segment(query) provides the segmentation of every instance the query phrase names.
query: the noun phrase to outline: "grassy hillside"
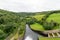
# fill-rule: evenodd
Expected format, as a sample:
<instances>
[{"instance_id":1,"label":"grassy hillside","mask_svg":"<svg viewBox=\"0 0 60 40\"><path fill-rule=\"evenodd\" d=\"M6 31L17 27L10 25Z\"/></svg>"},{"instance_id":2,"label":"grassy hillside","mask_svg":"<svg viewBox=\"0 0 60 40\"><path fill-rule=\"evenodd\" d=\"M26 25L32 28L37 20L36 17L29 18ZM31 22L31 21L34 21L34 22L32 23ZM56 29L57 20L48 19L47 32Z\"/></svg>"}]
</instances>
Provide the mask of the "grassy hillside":
<instances>
[{"instance_id":1,"label":"grassy hillside","mask_svg":"<svg viewBox=\"0 0 60 40\"><path fill-rule=\"evenodd\" d=\"M39 30L42 31L40 30L44 31L44 30L43 26L37 23L30 25L31 28L35 30Z\"/></svg>"},{"instance_id":2,"label":"grassy hillside","mask_svg":"<svg viewBox=\"0 0 60 40\"><path fill-rule=\"evenodd\" d=\"M54 13L50 15L46 20L46 21L50 22L52 20L58 23L60 23L60 13Z\"/></svg>"},{"instance_id":3,"label":"grassy hillside","mask_svg":"<svg viewBox=\"0 0 60 40\"><path fill-rule=\"evenodd\" d=\"M51 30L60 29L60 12L56 11L51 11L53 12L47 12L47 14L45 15L40 15L32 16L36 19L38 20L34 21L36 22L30 25L30 26L33 30L42 31ZM44 37L39 37L39 40L60 40L60 38L56 37L57 38L50 37L52 38Z\"/></svg>"},{"instance_id":4,"label":"grassy hillside","mask_svg":"<svg viewBox=\"0 0 60 40\"><path fill-rule=\"evenodd\" d=\"M41 23L41 21L43 22L42 28L45 24L47 29L47 25L51 25L49 26L53 25L54 22L54 25L57 25L52 28L55 29L60 29L60 13L52 13L48 16L47 14L48 17L47 18L45 21L44 19L42 20L41 19L45 17L46 15L38 15L32 16L38 20L35 21L38 21L38 25L42 24ZM32 29L34 29L35 27L40 28L36 26L36 24L34 28L34 24L31 26L33 26ZM46 23L47 23L47 24L46 25Z\"/></svg>"},{"instance_id":5,"label":"grassy hillside","mask_svg":"<svg viewBox=\"0 0 60 40\"><path fill-rule=\"evenodd\" d=\"M38 21L40 21L45 15L42 14L40 15L31 16L34 18Z\"/></svg>"},{"instance_id":6,"label":"grassy hillside","mask_svg":"<svg viewBox=\"0 0 60 40\"><path fill-rule=\"evenodd\" d=\"M52 20L57 23L59 24L59 26L54 27L54 29L60 29L60 17L60 13L54 13L50 15L46 20L47 22L51 22L51 20Z\"/></svg>"}]
</instances>

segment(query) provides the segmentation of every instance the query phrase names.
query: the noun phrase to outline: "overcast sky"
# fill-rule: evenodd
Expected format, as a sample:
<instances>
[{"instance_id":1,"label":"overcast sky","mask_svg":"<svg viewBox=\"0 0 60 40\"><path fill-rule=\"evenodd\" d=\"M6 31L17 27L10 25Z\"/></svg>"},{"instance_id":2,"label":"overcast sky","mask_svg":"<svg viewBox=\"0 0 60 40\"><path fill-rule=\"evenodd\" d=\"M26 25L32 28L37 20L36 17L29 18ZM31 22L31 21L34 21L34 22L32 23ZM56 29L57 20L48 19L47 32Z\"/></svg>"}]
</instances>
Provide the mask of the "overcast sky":
<instances>
[{"instance_id":1,"label":"overcast sky","mask_svg":"<svg viewBox=\"0 0 60 40\"><path fill-rule=\"evenodd\" d=\"M60 0L0 0L0 9L6 9L12 11L27 12L37 12L49 10L59 10L60 8Z\"/></svg>"}]
</instances>

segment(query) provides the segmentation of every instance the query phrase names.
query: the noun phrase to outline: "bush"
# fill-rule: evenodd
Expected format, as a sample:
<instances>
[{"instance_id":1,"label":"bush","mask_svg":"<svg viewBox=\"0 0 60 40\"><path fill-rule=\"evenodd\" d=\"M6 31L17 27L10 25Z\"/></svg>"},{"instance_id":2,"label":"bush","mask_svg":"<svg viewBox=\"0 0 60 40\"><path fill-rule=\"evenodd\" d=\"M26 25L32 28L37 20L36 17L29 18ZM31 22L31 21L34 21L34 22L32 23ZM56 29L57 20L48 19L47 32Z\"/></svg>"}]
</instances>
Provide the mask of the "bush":
<instances>
[{"instance_id":1,"label":"bush","mask_svg":"<svg viewBox=\"0 0 60 40\"><path fill-rule=\"evenodd\" d=\"M32 24L36 22L36 19L34 18L29 18L31 19L26 19L27 22L25 23Z\"/></svg>"},{"instance_id":2,"label":"bush","mask_svg":"<svg viewBox=\"0 0 60 40\"><path fill-rule=\"evenodd\" d=\"M45 30L52 30L54 28L54 24L52 23L45 22L44 24L43 22L43 26Z\"/></svg>"},{"instance_id":3,"label":"bush","mask_svg":"<svg viewBox=\"0 0 60 40\"><path fill-rule=\"evenodd\" d=\"M0 31L0 40L3 40L5 38L6 34L1 30Z\"/></svg>"}]
</instances>

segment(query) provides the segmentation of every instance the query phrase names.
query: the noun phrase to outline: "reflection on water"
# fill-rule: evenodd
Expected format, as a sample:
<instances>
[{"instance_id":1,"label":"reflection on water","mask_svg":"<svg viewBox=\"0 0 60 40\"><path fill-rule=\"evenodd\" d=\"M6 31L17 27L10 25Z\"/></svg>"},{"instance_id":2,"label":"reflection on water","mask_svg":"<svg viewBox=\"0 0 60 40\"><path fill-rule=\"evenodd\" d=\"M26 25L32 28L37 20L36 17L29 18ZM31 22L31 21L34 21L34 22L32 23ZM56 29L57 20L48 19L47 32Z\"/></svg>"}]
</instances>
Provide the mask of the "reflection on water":
<instances>
[{"instance_id":1,"label":"reflection on water","mask_svg":"<svg viewBox=\"0 0 60 40\"><path fill-rule=\"evenodd\" d=\"M26 28L25 39L23 40L37 40L38 38L38 34L37 34L30 29L28 25L29 24L26 24Z\"/></svg>"},{"instance_id":2,"label":"reflection on water","mask_svg":"<svg viewBox=\"0 0 60 40\"><path fill-rule=\"evenodd\" d=\"M32 38L28 36L27 36L25 40L32 40Z\"/></svg>"}]
</instances>

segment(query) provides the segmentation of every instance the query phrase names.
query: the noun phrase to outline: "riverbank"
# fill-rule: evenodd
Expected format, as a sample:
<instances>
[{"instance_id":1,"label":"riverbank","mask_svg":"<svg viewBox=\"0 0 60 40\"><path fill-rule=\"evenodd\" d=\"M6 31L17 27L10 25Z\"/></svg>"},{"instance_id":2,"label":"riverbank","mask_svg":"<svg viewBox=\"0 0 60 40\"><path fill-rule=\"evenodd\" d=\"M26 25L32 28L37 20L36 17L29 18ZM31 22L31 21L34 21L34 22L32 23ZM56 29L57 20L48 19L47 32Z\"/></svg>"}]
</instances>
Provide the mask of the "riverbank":
<instances>
[{"instance_id":1,"label":"riverbank","mask_svg":"<svg viewBox=\"0 0 60 40\"><path fill-rule=\"evenodd\" d=\"M24 38L24 40L38 40L38 34L32 31L29 26L30 25L26 24L26 30Z\"/></svg>"},{"instance_id":2,"label":"riverbank","mask_svg":"<svg viewBox=\"0 0 60 40\"><path fill-rule=\"evenodd\" d=\"M38 28L33 27L30 25L29 24L30 29L35 32L43 36L47 37L48 35L46 32L45 34L43 30L44 30L41 25L39 30L39 26L37 26ZM42 31L41 29L42 27Z\"/></svg>"},{"instance_id":3,"label":"riverbank","mask_svg":"<svg viewBox=\"0 0 60 40\"><path fill-rule=\"evenodd\" d=\"M29 25L30 29L35 32L41 35L42 35L42 37L38 37L39 40L60 40L60 37L48 37L48 34L46 33L43 32L45 31L37 30L33 28Z\"/></svg>"}]
</instances>

